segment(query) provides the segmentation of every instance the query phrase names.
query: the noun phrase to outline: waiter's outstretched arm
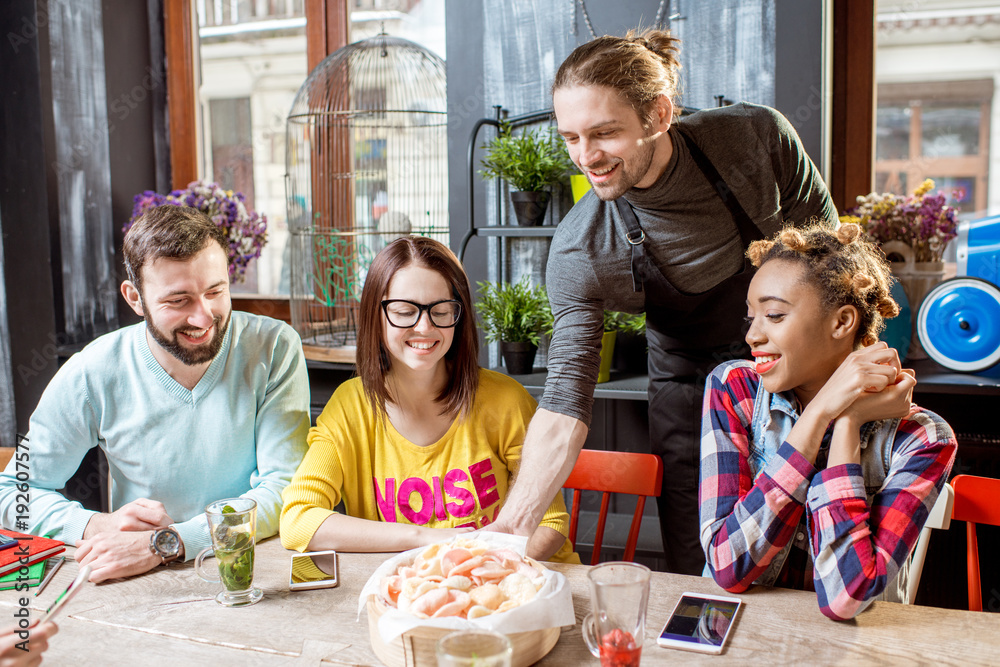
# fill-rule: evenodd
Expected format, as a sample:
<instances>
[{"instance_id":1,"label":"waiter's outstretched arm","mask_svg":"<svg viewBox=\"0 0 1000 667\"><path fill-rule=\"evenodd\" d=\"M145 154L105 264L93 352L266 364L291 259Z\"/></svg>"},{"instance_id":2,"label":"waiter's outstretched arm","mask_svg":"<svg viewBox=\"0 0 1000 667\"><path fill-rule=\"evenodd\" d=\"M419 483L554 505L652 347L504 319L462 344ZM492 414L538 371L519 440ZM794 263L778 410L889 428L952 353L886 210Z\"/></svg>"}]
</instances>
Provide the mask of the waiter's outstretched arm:
<instances>
[{"instance_id":1,"label":"waiter's outstretched arm","mask_svg":"<svg viewBox=\"0 0 1000 667\"><path fill-rule=\"evenodd\" d=\"M522 535L530 535L538 526L545 512L571 472L588 433L588 427L579 419L543 409L538 409L530 422L523 445L521 463L514 483L496 520L488 529Z\"/></svg>"}]
</instances>

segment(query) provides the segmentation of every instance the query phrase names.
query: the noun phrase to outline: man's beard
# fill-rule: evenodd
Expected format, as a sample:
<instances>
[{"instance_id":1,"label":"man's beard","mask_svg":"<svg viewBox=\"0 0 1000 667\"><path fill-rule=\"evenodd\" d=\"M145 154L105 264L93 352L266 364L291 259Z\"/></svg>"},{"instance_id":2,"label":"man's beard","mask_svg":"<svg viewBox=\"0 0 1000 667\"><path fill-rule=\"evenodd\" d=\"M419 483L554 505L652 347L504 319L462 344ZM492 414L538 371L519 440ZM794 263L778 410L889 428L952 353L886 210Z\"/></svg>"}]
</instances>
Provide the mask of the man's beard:
<instances>
[{"instance_id":1,"label":"man's beard","mask_svg":"<svg viewBox=\"0 0 1000 667\"><path fill-rule=\"evenodd\" d=\"M600 200L607 201L618 199L645 177L651 166L655 149L652 141L642 144L633 157L631 167L626 168L624 162L619 163L623 173L618 174L617 180L604 184L595 184L591 181L592 188Z\"/></svg>"},{"instance_id":2,"label":"man's beard","mask_svg":"<svg viewBox=\"0 0 1000 667\"><path fill-rule=\"evenodd\" d=\"M147 329L157 344L176 358L186 365L195 366L208 362L215 358L222 346L231 318L227 316L226 321L222 322L221 316L217 316L212 320L215 333L210 342L193 348L188 348L181 345L177 338L177 332L197 330L190 328L179 328L174 330L172 337L168 338L164 332L157 328L149 317L145 317Z\"/></svg>"}]
</instances>

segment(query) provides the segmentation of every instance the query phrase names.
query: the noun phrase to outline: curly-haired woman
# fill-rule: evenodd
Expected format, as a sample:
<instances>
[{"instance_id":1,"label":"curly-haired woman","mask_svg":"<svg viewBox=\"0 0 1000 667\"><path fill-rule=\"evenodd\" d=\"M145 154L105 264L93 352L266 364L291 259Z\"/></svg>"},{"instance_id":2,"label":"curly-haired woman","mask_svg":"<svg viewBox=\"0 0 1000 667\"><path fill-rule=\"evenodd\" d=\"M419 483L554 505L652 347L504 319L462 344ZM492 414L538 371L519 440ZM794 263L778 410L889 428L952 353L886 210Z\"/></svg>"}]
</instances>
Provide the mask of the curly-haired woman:
<instances>
[{"instance_id":1,"label":"curly-haired woman","mask_svg":"<svg viewBox=\"0 0 1000 667\"><path fill-rule=\"evenodd\" d=\"M725 589L739 593L755 583L816 591L821 612L834 619L852 618L873 599L903 600L906 590L908 557L955 459L956 443L951 428L938 415L912 404L913 373L902 368L896 351L877 340L885 319L899 312L888 292L892 278L883 254L851 223L834 230L820 225L784 230L772 240L753 242L747 255L758 270L748 289L748 341L754 360L729 361L716 368L707 382L703 415L700 499L701 540L711 575Z\"/></svg>"}]
</instances>

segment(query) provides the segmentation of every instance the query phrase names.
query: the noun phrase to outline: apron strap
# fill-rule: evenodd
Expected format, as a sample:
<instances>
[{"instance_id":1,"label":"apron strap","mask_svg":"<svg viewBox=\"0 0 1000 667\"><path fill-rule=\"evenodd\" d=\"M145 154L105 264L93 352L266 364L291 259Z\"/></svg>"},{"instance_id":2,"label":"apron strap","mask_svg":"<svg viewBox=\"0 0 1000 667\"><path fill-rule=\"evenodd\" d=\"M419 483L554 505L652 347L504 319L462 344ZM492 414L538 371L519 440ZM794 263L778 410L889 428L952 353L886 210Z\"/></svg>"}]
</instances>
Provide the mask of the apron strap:
<instances>
[{"instance_id":1,"label":"apron strap","mask_svg":"<svg viewBox=\"0 0 1000 667\"><path fill-rule=\"evenodd\" d=\"M730 213L737 227L744 251L752 241L764 239L764 235L754 223L710 160L687 133L678 126L678 130L699 170L713 187ZM614 201L626 227L626 238L631 247L631 271L634 293L643 293L643 281L648 278L646 269L649 265L644 245L645 235L631 205L623 196Z\"/></svg>"},{"instance_id":2,"label":"apron strap","mask_svg":"<svg viewBox=\"0 0 1000 667\"><path fill-rule=\"evenodd\" d=\"M622 196L614 201L626 227L626 238L631 247L631 271L634 293L643 293L643 283L646 278L644 268L647 264L644 243L645 235L631 205Z\"/></svg>"},{"instance_id":3,"label":"apron strap","mask_svg":"<svg viewBox=\"0 0 1000 667\"><path fill-rule=\"evenodd\" d=\"M689 135L678 125L678 132L685 142L692 157L702 173L714 188L722 201L729 211L738 228L744 250L755 240L762 240L764 236L760 229L755 225L735 196L730 188L709 159Z\"/></svg>"}]
</instances>

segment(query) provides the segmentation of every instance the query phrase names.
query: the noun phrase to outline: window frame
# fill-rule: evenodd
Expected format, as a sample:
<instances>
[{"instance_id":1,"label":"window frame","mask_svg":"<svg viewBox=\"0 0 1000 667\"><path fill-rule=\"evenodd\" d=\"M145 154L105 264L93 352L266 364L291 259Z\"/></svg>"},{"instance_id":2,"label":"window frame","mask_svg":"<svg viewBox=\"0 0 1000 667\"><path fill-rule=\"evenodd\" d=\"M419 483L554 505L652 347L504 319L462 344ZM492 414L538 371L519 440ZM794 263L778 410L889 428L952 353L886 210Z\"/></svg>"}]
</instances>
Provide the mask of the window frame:
<instances>
[{"instance_id":1,"label":"window frame","mask_svg":"<svg viewBox=\"0 0 1000 667\"><path fill-rule=\"evenodd\" d=\"M165 46L171 183L174 189L182 188L198 178L199 167L198 106L195 60L195 50L197 23L194 0L163 0ZM347 45L349 20L348 0L305 0L307 58L309 72L328 55ZM232 299L234 308L290 321L290 303L288 297L272 297L250 294L245 295L233 294Z\"/></svg>"}]
</instances>

